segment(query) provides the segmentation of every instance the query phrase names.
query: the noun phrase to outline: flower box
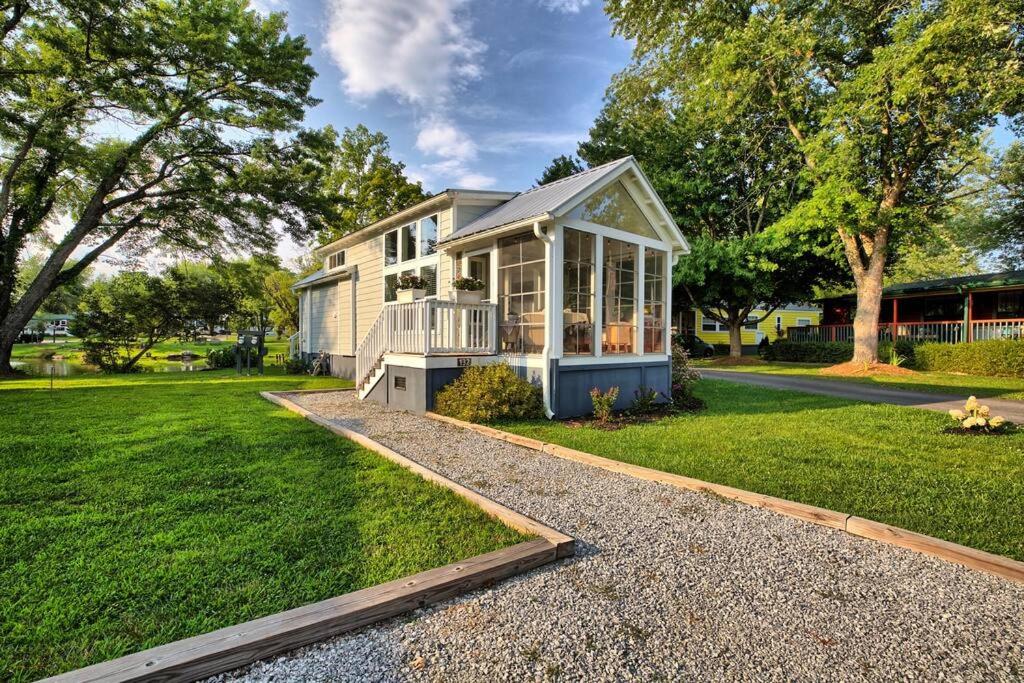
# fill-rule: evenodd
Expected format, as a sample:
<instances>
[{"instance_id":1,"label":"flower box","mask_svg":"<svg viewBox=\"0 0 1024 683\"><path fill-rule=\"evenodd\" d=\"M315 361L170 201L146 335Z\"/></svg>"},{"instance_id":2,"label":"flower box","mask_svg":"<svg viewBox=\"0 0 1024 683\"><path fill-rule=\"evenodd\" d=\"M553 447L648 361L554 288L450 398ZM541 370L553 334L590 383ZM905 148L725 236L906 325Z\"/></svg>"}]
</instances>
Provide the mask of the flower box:
<instances>
[{"instance_id":1,"label":"flower box","mask_svg":"<svg viewBox=\"0 0 1024 683\"><path fill-rule=\"evenodd\" d=\"M401 289L397 291L397 303L410 303L424 298L426 294L426 289Z\"/></svg>"}]
</instances>

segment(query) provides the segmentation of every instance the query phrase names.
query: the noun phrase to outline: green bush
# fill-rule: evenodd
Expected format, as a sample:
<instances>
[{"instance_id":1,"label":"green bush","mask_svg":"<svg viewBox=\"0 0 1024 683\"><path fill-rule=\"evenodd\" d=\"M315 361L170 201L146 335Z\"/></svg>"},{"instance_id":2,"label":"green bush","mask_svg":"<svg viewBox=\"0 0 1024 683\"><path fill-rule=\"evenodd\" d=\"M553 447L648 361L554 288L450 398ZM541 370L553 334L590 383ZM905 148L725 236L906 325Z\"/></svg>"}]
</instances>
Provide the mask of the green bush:
<instances>
[{"instance_id":1,"label":"green bush","mask_svg":"<svg viewBox=\"0 0 1024 683\"><path fill-rule=\"evenodd\" d=\"M471 366L457 379L438 392L435 397L435 411L444 415L471 422L482 422L505 419L523 419L545 417L541 389L524 379L520 378L509 365L502 363L485 366Z\"/></svg>"},{"instance_id":2,"label":"green bush","mask_svg":"<svg viewBox=\"0 0 1024 683\"><path fill-rule=\"evenodd\" d=\"M236 361L233 347L226 347L208 350L206 357L206 363L208 368L218 369L235 367Z\"/></svg>"},{"instance_id":3,"label":"green bush","mask_svg":"<svg viewBox=\"0 0 1024 683\"><path fill-rule=\"evenodd\" d=\"M990 340L959 344L924 343L914 346L912 366L917 370L951 372L991 376L1024 377L1024 340Z\"/></svg>"},{"instance_id":4,"label":"green bush","mask_svg":"<svg viewBox=\"0 0 1024 683\"><path fill-rule=\"evenodd\" d=\"M308 370L308 364L300 357L287 357L284 362L284 369L287 374L305 374Z\"/></svg>"},{"instance_id":5,"label":"green bush","mask_svg":"<svg viewBox=\"0 0 1024 683\"><path fill-rule=\"evenodd\" d=\"M769 345L765 351L764 358L770 361L821 363L837 364L851 360L853 355L853 343L839 342L796 342L785 340L779 340Z\"/></svg>"},{"instance_id":6,"label":"green bush","mask_svg":"<svg viewBox=\"0 0 1024 683\"><path fill-rule=\"evenodd\" d=\"M617 402L620 390L618 386L612 386L604 393L596 386L591 389L589 393L592 402L594 418L603 423L607 423L611 418L615 403Z\"/></svg>"}]
</instances>

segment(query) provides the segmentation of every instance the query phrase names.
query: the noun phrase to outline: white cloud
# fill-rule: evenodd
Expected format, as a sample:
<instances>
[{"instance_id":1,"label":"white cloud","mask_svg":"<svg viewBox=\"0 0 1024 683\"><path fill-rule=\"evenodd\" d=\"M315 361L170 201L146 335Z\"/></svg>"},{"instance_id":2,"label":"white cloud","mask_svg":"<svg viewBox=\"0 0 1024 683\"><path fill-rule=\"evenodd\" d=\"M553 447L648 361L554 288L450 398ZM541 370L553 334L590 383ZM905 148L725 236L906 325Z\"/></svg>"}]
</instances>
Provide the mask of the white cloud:
<instances>
[{"instance_id":1,"label":"white cloud","mask_svg":"<svg viewBox=\"0 0 1024 683\"><path fill-rule=\"evenodd\" d=\"M579 13L582 9L590 4L590 0L539 0L539 4L546 9L567 14L574 14Z\"/></svg>"},{"instance_id":2,"label":"white cloud","mask_svg":"<svg viewBox=\"0 0 1024 683\"><path fill-rule=\"evenodd\" d=\"M459 86L482 75L480 59L486 46L472 37L468 21L463 10L466 0L329 0L329 22L326 39L327 50L344 75L343 84L347 93L356 97L369 97L386 92L412 103L427 106L444 102Z\"/></svg>"},{"instance_id":3,"label":"white cloud","mask_svg":"<svg viewBox=\"0 0 1024 683\"><path fill-rule=\"evenodd\" d=\"M494 177L483 174L470 172L460 176L456 180L456 184L459 188L466 189L488 189L494 186L497 181Z\"/></svg>"},{"instance_id":4,"label":"white cloud","mask_svg":"<svg viewBox=\"0 0 1024 683\"><path fill-rule=\"evenodd\" d=\"M507 131L488 134L480 144L480 148L488 152L503 153L517 150L525 146L538 147L548 149L561 149L571 151L575 149L579 141L587 137L587 133L583 131L552 132L546 131L527 131Z\"/></svg>"},{"instance_id":5,"label":"white cloud","mask_svg":"<svg viewBox=\"0 0 1024 683\"><path fill-rule=\"evenodd\" d=\"M461 161L470 161L475 159L477 152L476 145L469 136L447 120L434 117L421 126L416 141L416 147L423 153Z\"/></svg>"}]
</instances>

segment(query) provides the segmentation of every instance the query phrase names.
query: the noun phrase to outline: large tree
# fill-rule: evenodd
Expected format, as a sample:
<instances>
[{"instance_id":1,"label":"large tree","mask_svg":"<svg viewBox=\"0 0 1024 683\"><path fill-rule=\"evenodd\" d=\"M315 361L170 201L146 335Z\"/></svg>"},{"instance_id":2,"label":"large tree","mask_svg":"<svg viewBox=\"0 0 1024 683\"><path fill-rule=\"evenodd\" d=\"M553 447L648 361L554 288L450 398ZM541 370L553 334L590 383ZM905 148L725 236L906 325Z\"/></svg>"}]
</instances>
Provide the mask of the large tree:
<instances>
[{"instance_id":1,"label":"large tree","mask_svg":"<svg viewBox=\"0 0 1024 683\"><path fill-rule=\"evenodd\" d=\"M1001 114L1018 115L1022 92L1022 7L1019 1L983 0L860 0L812 3L790 1L740 2L677 0L606 0L617 33L635 41L634 62L620 78L653 87L680 106L697 108L715 130L755 117L779 117L801 153L802 174L813 190L779 221L791 232L834 231L840 240L857 289L854 361L877 362L877 330L883 278L891 246L907 231L926 222L954 196L963 177L981 157L980 135Z\"/></svg>"},{"instance_id":2,"label":"large tree","mask_svg":"<svg viewBox=\"0 0 1024 683\"><path fill-rule=\"evenodd\" d=\"M566 178L581 172L585 169L582 163L578 159L571 155L565 155L563 154L553 159L549 165L545 167L540 177L535 182L537 186L542 186L555 181Z\"/></svg>"},{"instance_id":3,"label":"large tree","mask_svg":"<svg viewBox=\"0 0 1024 683\"><path fill-rule=\"evenodd\" d=\"M776 222L809 194L809 187L800 177L800 153L778 117L753 117L715 128L699 108L681 106L640 84L620 79L613 84L606 104L578 153L592 166L629 154L635 155L691 245L691 253L679 262L674 273L677 292L674 300L700 310L704 316L725 326L729 333L730 355L741 356L743 325L762 322L781 304L811 298L815 287L835 272L835 251L828 239L798 239L777 229Z\"/></svg>"},{"instance_id":4,"label":"large tree","mask_svg":"<svg viewBox=\"0 0 1024 683\"><path fill-rule=\"evenodd\" d=\"M373 132L361 124L353 128L346 128L337 140L326 185L327 191L335 195L341 203L340 216L319 234L320 243L327 243L402 210L427 198L420 183L410 181L406 176L404 163L393 160L390 156L390 146L387 136L381 132Z\"/></svg>"},{"instance_id":5,"label":"large tree","mask_svg":"<svg viewBox=\"0 0 1024 683\"><path fill-rule=\"evenodd\" d=\"M295 129L306 108L316 101L307 94L316 72L305 62L310 52L303 38L287 35L283 14L261 15L249 9L246 0L45 0L0 4L0 373L11 371L10 353L17 335L51 291L72 280L114 246L127 253L165 246L180 250L213 252L227 245L254 250L272 250L280 227L301 241L322 230L336 200L324 192L322 179L333 150L331 135ZM49 229L59 234L37 274L18 297L13 296L27 245Z\"/></svg>"}]
</instances>

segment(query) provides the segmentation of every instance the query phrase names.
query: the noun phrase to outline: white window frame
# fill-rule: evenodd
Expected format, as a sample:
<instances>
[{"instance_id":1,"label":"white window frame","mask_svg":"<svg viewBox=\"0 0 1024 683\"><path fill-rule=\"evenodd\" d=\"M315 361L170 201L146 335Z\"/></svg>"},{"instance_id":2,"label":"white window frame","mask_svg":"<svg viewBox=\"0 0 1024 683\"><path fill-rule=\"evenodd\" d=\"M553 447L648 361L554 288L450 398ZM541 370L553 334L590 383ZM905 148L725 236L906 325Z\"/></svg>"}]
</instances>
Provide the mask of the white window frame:
<instances>
[{"instance_id":1,"label":"white window frame","mask_svg":"<svg viewBox=\"0 0 1024 683\"><path fill-rule=\"evenodd\" d=\"M440 291L440 250L435 247L434 253L426 255L421 255L420 226L420 221L435 217L440 234L441 212L435 212L406 223L394 229L385 232L381 241L382 285L381 297L385 305L395 302L387 300L387 287L386 278L390 275L398 275L410 271L418 275L422 273L422 268L433 266L435 270L435 281L437 290ZM415 253L411 259L403 260L405 245L402 235L402 230L414 225L414 235ZM392 233L396 235L398 251L396 264L386 265L386 246L387 236ZM436 292L426 297L435 300L438 296Z\"/></svg>"},{"instance_id":2,"label":"white window frame","mask_svg":"<svg viewBox=\"0 0 1024 683\"><path fill-rule=\"evenodd\" d=\"M324 268L325 272L330 272L346 266L346 249L329 254L326 258ZM340 263L332 264L333 261L340 256Z\"/></svg>"},{"instance_id":3,"label":"white window frame","mask_svg":"<svg viewBox=\"0 0 1024 683\"><path fill-rule=\"evenodd\" d=\"M811 318L796 318L796 327L806 327L810 326L814 323Z\"/></svg>"}]
</instances>

